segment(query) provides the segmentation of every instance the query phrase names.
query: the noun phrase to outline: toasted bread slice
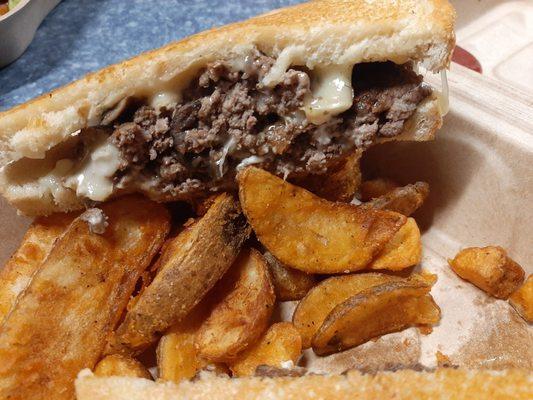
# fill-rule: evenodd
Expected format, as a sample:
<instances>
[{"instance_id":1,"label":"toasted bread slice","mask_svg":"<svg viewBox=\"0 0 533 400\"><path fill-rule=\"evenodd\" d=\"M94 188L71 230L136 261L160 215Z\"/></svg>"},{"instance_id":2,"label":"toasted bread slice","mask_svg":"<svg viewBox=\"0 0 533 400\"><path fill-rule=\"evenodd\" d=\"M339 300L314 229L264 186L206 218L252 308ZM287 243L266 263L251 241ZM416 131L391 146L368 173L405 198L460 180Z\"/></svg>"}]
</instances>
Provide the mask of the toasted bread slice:
<instances>
[{"instance_id":1,"label":"toasted bread slice","mask_svg":"<svg viewBox=\"0 0 533 400\"><path fill-rule=\"evenodd\" d=\"M513 369L500 371L456 369L443 368L432 372L419 372L411 370L402 370L394 372L379 372L375 374L362 374L356 371L351 371L344 375L311 375L300 377L267 378L257 377L231 379L220 377L206 377L193 382L187 381L178 385L171 383L156 383L152 381L127 377L115 377L103 378L95 377L87 369L81 372L76 382L77 400L99 399L104 400L166 400L182 398L191 400L214 399L250 399L295 400L305 398L336 400L347 400L356 398L361 400L380 399L410 400L421 399L508 399L525 400L533 397L532 381L533 375L530 371Z\"/></svg>"}]
</instances>

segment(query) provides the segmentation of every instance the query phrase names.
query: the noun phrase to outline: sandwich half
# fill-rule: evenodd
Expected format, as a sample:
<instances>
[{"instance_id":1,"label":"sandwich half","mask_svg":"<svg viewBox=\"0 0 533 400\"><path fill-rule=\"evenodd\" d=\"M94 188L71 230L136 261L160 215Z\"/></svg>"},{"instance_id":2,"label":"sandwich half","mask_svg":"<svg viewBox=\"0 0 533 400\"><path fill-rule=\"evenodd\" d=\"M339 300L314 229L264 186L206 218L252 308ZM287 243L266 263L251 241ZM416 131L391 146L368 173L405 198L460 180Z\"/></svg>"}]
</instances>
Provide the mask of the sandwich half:
<instances>
[{"instance_id":1,"label":"sandwich half","mask_svg":"<svg viewBox=\"0 0 533 400\"><path fill-rule=\"evenodd\" d=\"M235 173L244 166L255 164L289 180L322 175L327 179L328 171L351 154L379 142L391 140L429 140L441 125L446 101L419 76L418 67L436 73L448 67L454 43L454 12L447 0L321 0L279 10L238 23L207 31L104 69L13 109L0 114L0 191L23 214L39 215L76 209L126 193L140 192L158 201L192 200L219 191L233 190Z\"/></svg>"}]
</instances>

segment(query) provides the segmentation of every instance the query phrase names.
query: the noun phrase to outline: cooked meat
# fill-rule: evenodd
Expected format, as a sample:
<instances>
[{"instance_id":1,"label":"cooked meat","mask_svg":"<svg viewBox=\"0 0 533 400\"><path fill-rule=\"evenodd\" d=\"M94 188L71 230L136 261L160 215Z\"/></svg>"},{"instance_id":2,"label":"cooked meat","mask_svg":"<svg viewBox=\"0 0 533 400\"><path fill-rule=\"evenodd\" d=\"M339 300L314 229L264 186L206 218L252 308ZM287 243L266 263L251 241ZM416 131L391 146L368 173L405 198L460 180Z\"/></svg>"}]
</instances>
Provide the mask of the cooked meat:
<instances>
[{"instance_id":1,"label":"cooked meat","mask_svg":"<svg viewBox=\"0 0 533 400\"><path fill-rule=\"evenodd\" d=\"M226 189L232 187L237 167L252 161L279 175L286 176L325 172L332 159L358 148L368 147L378 137L394 137L402 131L404 123L414 112L418 104L432 92L422 81L422 77L414 73L411 68L390 63L375 63L359 64L354 67L352 81L355 95L353 105L350 109L321 125L315 125L307 121L302 110L305 98L311 94L311 81L306 70L289 69L273 89L259 83L274 63L273 58L257 53L245 60L243 71L235 71L228 62L219 61L209 64L184 92L182 102L171 108L155 109L149 106L142 106L134 113L132 121L116 125L111 140L121 151L124 161L114 179L118 187L127 189L133 186L157 193L161 199L179 198L181 194Z\"/></svg>"}]
</instances>

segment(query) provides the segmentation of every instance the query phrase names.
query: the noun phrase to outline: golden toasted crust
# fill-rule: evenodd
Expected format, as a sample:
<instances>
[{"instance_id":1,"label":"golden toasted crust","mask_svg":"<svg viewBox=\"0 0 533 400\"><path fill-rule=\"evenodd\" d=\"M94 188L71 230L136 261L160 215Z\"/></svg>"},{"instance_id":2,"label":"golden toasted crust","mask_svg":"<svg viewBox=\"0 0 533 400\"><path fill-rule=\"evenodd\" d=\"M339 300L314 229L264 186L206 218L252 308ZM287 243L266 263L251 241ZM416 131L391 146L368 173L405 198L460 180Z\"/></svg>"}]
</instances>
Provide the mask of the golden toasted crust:
<instances>
[{"instance_id":1,"label":"golden toasted crust","mask_svg":"<svg viewBox=\"0 0 533 400\"><path fill-rule=\"evenodd\" d=\"M99 123L103 113L128 96L146 96L170 87L175 90L187 85L192 75L207 63L216 59L238 57L247 53L254 47L268 55L312 68L318 64L353 64L362 62L391 60L400 64L413 59L433 72L448 66L455 39L453 28L455 14L448 0L318 0L278 10L242 22L203 32L104 69L22 105L0 114L0 168L23 157L43 158L47 150L62 142L78 129ZM63 189L53 195L35 181L15 181L0 170L0 190L7 199L26 214L47 214L57 210L77 209L81 203L70 190Z\"/></svg>"},{"instance_id":2,"label":"golden toasted crust","mask_svg":"<svg viewBox=\"0 0 533 400\"><path fill-rule=\"evenodd\" d=\"M36 219L28 229L22 240L21 245L4 266L0 270L0 324L8 314L13 307L17 299L30 283L34 274L50 252L56 240L63 234L77 214L72 213L70 214L56 214L46 217Z\"/></svg>"},{"instance_id":3,"label":"golden toasted crust","mask_svg":"<svg viewBox=\"0 0 533 400\"><path fill-rule=\"evenodd\" d=\"M104 400L157 400L186 399L191 400L214 399L222 400L233 399L249 400L254 399L289 400L306 398L336 400L355 399L361 400L386 399L405 400L424 399L489 399L530 399L533 395L533 373L525 370L508 370L500 371L453 369L440 369L434 372L419 372L408 370L393 372L380 372L374 375L352 371L345 375L312 375L296 378L260 378L256 377L232 379L217 377L206 377L194 382L186 381L179 384L154 382L149 380L121 377L99 378L94 376L87 370L82 371L76 381L77 400L99 399Z\"/></svg>"}]
</instances>

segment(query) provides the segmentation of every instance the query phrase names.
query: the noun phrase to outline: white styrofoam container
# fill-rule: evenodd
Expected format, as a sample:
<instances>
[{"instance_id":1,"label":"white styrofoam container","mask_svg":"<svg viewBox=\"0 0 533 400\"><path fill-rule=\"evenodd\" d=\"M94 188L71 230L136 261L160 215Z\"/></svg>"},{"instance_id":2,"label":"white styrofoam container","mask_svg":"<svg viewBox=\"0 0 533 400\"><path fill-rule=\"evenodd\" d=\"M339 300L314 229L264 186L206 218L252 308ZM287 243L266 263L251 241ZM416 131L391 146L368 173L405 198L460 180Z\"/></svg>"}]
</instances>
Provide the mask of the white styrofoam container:
<instances>
[{"instance_id":1,"label":"white styrofoam container","mask_svg":"<svg viewBox=\"0 0 533 400\"><path fill-rule=\"evenodd\" d=\"M517 73L498 74L498 67L511 60L526 68L530 59L519 60L480 44L488 41L499 16L511 15L524 23L515 25L515 29L529 27L529 17L519 17L531 10L526 1L506 2L491 0L479 2L454 1L459 10L458 40L479 59L487 76L483 76L454 64L448 74L450 89L450 111L435 141L423 143L389 143L370 150L364 160L365 167L376 175L390 177L404 183L422 180L430 182L431 192L428 201L416 216L423 233L424 254L420 268L436 273L439 280L431 292L442 310L442 320L429 336L412 329L386 336L345 352L319 359L306 352L304 363L313 372L341 372L352 367L414 365L435 366L437 350L447 356L453 364L475 367L503 368L512 366L533 369L533 329L520 319L507 302L491 298L472 285L463 281L450 271L446 260L453 257L460 248L469 246L500 245L529 273L533 273L533 117L533 96ZM0 262L4 262L18 245L29 220L20 216L1 199L0 204L0 221L3 227L0 231ZM291 305L287 304L281 311L281 318L290 318ZM515 48L515 38L511 34L507 48ZM500 30L500 47L506 41ZM430 78L431 83L438 87L439 80ZM462 14L460 2L469 11ZM520 45L528 51L529 42Z\"/></svg>"},{"instance_id":2,"label":"white styrofoam container","mask_svg":"<svg viewBox=\"0 0 533 400\"><path fill-rule=\"evenodd\" d=\"M15 9L0 17L0 67L7 65L15 60L22 55L31 42L38 27L46 16L61 0L22 0Z\"/></svg>"}]
</instances>

